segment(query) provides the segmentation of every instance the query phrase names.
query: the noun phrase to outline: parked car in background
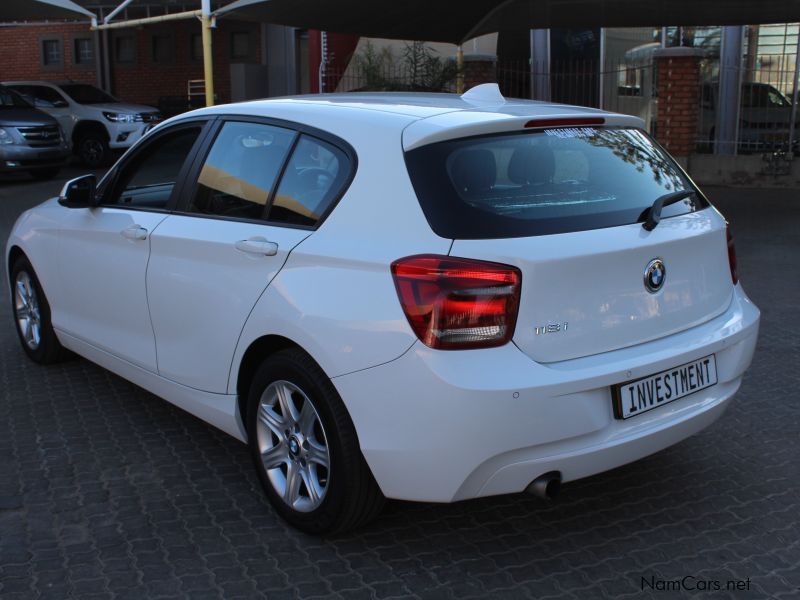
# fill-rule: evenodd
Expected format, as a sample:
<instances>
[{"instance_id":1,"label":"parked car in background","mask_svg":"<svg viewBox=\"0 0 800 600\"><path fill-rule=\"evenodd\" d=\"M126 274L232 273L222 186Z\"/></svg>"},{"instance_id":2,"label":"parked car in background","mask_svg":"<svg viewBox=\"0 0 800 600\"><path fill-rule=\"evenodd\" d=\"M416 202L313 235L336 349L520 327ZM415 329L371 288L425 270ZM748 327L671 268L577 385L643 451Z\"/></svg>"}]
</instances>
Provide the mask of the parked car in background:
<instances>
[{"instance_id":1,"label":"parked car in background","mask_svg":"<svg viewBox=\"0 0 800 600\"><path fill-rule=\"evenodd\" d=\"M36 108L21 96L12 90L0 85L0 172L26 172L38 179L48 179L56 176L59 171L71 158L70 146L61 128L56 119Z\"/></svg>"},{"instance_id":2,"label":"parked car in background","mask_svg":"<svg viewBox=\"0 0 800 600\"><path fill-rule=\"evenodd\" d=\"M210 107L184 114L161 124L121 158L96 187L92 174L67 183L60 195L20 215L5 248L15 321L22 348L34 362L53 363L71 350L138 384L248 444L266 494L282 517L305 531L320 533L354 528L379 512L384 497L441 503L525 491L547 498L561 484L623 465L679 442L714 422L731 403L755 350L760 315L738 281L734 246L725 220L675 162L645 132L639 118L580 107L503 99L496 85L485 85L463 94L348 94L276 99Z\"/></svg>"},{"instance_id":3,"label":"parked car in background","mask_svg":"<svg viewBox=\"0 0 800 600\"><path fill-rule=\"evenodd\" d=\"M741 153L771 152L780 150L788 151L792 108L791 102L775 87L766 83L748 82L742 85L741 92L739 123L739 141L737 150ZM701 109L698 118L698 136L701 150L712 151L716 142L716 123L718 111L719 84L715 82L702 85ZM800 130L800 113L798 113L795 139L792 149L795 153L800 152L800 144L798 137Z\"/></svg>"},{"instance_id":4,"label":"parked car in background","mask_svg":"<svg viewBox=\"0 0 800 600\"><path fill-rule=\"evenodd\" d=\"M4 84L34 102L35 106L56 118L61 125L75 152L86 166L94 168L105 165L110 161L113 151L127 149L142 137L146 131L161 120L161 113L153 107L122 102L93 85L71 82L59 83L40 81L9 81Z\"/></svg>"}]
</instances>

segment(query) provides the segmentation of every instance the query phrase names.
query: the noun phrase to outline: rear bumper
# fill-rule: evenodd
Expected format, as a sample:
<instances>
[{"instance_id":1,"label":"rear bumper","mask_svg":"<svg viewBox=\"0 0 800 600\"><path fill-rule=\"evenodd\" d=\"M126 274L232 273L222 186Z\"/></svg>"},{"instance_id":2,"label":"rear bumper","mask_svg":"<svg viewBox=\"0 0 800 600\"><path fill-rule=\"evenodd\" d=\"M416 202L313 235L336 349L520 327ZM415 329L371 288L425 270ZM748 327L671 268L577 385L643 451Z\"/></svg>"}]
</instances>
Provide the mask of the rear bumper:
<instances>
[{"instance_id":1,"label":"rear bumper","mask_svg":"<svg viewBox=\"0 0 800 600\"><path fill-rule=\"evenodd\" d=\"M565 481L581 478L632 462L678 442L706 427L720 416L739 387L742 375L751 361L757 339L759 312L738 285L727 312L698 327L641 345L579 359L544 365L535 363L512 344L496 349L453 352L434 351L418 343L396 361L333 379L355 423L364 455L385 495L397 499L444 502L522 491L536 477L550 471L560 471ZM624 421L614 418L609 386L671 368L712 353L716 355L719 384Z\"/></svg>"}]
</instances>

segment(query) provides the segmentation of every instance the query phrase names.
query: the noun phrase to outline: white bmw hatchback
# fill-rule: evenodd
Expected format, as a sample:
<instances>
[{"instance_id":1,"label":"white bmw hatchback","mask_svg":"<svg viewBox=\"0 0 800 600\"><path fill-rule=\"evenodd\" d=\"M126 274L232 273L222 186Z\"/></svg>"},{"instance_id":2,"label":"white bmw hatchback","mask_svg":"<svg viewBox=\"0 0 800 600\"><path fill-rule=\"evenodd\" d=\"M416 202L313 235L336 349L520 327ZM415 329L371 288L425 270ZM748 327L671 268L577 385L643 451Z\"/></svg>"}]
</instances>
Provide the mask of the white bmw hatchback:
<instances>
[{"instance_id":1,"label":"white bmw hatchback","mask_svg":"<svg viewBox=\"0 0 800 600\"><path fill-rule=\"evenodd\" d=\"M438 503L522 491L552 496L559 484L632 462L692 435L719 418L737 390L755 348L760 314L738 284L734 249L725 221L681 169L643 130L637 118L577 107L503 99L493 86L480 86L463 95L356 94L276 99L202 109L167 121L145 136L96 185L92 177L73 179L57 197L21 215L7 243L7 260L15 320L24 351L38 363L54 362L72 350L248 443L264 490L280 514L300 529L319 533L352 529L376 514L385 497Z\"/></svg>"}]
</instances>

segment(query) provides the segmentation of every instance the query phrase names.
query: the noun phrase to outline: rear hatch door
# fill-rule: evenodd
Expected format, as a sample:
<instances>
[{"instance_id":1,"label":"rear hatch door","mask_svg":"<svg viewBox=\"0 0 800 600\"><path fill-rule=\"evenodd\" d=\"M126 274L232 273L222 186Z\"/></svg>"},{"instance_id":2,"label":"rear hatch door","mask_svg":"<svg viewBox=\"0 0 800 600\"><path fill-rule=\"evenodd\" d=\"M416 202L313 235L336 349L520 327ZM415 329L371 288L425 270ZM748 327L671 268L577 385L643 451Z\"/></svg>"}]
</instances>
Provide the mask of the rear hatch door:
<instances>
[{"instance_id":1,"label":"rear hatch door","mask_svg":"<svg viewBox=\"0 0 800 600\"><path fill-rule=\"evenodd\" d=\"M455 240L451 255L515 265L523 272L519 312L513 342L534 360L547 363L596 354L645 342L698 325L724 312L731 300L732 285L728 262L724 223L712 209L664 220L651 234L638 224L565 234L524 238L481 240ZM653 260L661 260L666 274L661 289L654 293L646 288L645 271Z\"/></svg>"},{"instance_id":2,"label":"rear hatch door","mask_svg":"<svg viewBox=\"0 0 800 600\"><path fill-rule=\"evenodd\" d=\"M689 328L720 315L730 303L733 288L727 253L725 222L672 159L641 130L629 127L590 126L582 127L545 126L530 130L497 133L446 140L407 151L406 162L423 211L436 234L454 239L450 255L514 265L522 271L522 289L514 342L533 359L543 363L566 360L635 345ZM663 208L661 222L650 232L641 225L656 198L681 190L694 191L688 198ZM656 285L647 286L645 272L650 266Z\"/></svg>"}]
</instances>

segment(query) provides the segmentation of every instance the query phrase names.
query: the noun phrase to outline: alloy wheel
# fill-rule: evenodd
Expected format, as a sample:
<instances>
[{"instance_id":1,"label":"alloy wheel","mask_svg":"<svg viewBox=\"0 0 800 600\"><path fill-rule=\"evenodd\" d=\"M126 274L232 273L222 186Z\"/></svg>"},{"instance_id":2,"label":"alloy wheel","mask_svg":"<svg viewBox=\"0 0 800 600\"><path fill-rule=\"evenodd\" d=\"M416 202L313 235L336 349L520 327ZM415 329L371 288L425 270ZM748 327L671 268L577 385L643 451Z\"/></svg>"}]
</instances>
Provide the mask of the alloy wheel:
<instances>
[{"instance_id":1,"label":"alloy wheel","mask_svg":"<svg viewBox=\"0 0 800 600\"><path fill-rule=\"evenodd\" d=\"M17 275L14 288L14 299L16 320L24 341L31 350L37 350L41 342L41 315L38 298L30 275L24 271L20 271Z\"/></svg>"},{"instance_id":2,"label":"alloy wheel","mask_svg":"<svg viewBox=\"0 0 800 600\"><path fill-rule=\"evenodd\" d=\"M81 145L81 155L85 162L91 165L99 164L104 152L102 141L92 138L86 138Z\"/></svg>"},{"instance_id":3,"label":"alloy wheel","mask_svg":"<svg viewBox=\"0 0 800 600\"><path fill-rule=\"evenodd\" d=\"M307 395L296 384L281 380L272 383L265 389L260 399L256 424L258 450L269 481L274 490L289 507L300 512L311 512L320 506L324 499L330 483L330 454L326 434L319 415Z\"/></svg>"}]
</instances>

